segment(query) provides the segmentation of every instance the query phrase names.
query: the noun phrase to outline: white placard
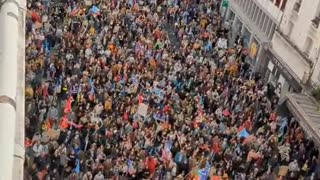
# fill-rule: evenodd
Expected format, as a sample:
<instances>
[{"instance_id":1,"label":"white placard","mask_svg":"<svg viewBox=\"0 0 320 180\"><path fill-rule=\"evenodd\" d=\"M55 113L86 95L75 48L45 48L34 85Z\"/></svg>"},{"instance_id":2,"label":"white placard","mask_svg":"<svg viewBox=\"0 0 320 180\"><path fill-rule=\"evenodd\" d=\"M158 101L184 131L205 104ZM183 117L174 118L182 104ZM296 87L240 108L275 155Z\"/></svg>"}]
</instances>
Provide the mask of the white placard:
<instances>
[{"instance_id":1,"label":"white placard","mask_svg":"<svg viewBox=\"0 0 320 180\"><path fill-rule=\"evenodd\" d=\"M149 106L143 103L141 103L138 108L138 112L137 113L142 116L145 117L147 116L148 107Z\"/></svg>"}]
</instances>

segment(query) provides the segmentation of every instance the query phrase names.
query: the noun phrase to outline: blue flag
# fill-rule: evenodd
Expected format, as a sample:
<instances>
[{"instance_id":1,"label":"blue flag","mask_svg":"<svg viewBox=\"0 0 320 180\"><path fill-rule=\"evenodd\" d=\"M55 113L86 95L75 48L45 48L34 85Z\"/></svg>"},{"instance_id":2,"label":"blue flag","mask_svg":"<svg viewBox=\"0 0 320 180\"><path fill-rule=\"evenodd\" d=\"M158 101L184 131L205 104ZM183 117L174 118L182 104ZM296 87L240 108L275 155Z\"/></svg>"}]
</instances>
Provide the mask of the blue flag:
<instances>
[{"instance_id":1,"label":"blue flag","mask_svg":"<svg viewBox=\"0 0 320 180\"><path fill-rule=\"evenodd\" d=\"M80 163L79 159L76 159L76 165L75 172L76 174L80 173Z\"/></svg>"},{"instance_id":2,"label":"blue flag","mask_svg":"<svg viewBox=\"0 0 320 180\"><path fill-rule=\"evenodd\" d=\"M100 12L100 9L98 7L94 5L90 10L91 13L96 14Z\"/></svg>"},{"instance_id":3,"label":"blue flag","mask_svg":"<svg viewBox=\"0 0 320 180\"><path fill-rule=\"evenodd\" d=\"M201 180L207 180L209 176L210 169L210 165L207 161L206 164L205 168L201 169L198 170L198 175L200 179Z\"/></svg>"},{"instance_id":4,"label":"blue flag","mask_svg":"<svg viewBox=\"0 0 320 180\"><path fill-rule=\"evenodd\" d=\"M170 151L172 147L173 142L172 142L171 138L170 140L166 141L165 146L164 145L165 150Z\"/></svg>"},{"instance_id":5,"label":"blue flag","mask_svg":"<svg viewBox=\"0 0 320 180\"><path fill-rule=\"evenodd\" d=\"M245 130L247 129L243 129L239 134L239 137L242 138L242 137L245 138L249 136L250 134Z\"/></svg>"}]
</instances>

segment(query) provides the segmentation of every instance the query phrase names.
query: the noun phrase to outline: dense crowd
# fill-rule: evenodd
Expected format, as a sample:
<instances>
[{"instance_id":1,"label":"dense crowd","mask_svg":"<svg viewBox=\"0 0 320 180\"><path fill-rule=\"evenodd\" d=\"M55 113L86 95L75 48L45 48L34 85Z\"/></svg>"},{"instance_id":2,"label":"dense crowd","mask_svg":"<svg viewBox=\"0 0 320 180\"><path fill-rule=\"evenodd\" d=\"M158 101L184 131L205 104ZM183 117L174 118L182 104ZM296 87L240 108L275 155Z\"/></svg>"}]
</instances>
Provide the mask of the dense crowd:
<instances>
[{"instance_id":1,"label":"dense crowd","mask_svg":"<svg viewBox=\"0 0 320 180\"><path fill-rule=\"evenodd\" d=\"M68 179L72 180L137 179L157 179L161 180L180 179L234 179L238 180L275 179L320 179L319 153L313 142L307 139L304 132L294 118L276 116L277 100L259 74L252 72L250 64L247 59L247 51L242 46L241 39L234 44L228 44L228 32L219 13L220 0L124 0L51 2L47 0L39 1L33 0L28 2L28 13L26 23L26 148L25 179Z\"/></svg>"}]
</instances>

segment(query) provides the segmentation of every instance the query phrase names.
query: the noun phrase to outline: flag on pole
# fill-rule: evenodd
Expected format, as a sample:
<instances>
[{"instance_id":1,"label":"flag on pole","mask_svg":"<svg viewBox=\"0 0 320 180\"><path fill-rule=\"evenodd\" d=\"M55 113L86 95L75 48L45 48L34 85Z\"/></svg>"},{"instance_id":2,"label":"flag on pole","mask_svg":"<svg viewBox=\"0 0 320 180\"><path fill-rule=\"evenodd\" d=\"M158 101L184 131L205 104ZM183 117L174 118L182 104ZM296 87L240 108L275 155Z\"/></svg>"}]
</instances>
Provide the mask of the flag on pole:
<instances>
[{"instance_id":1,"label":"flag on pole","mask_svg":"<svg viewBox=\"0 0 320 180\"><path fill-rule=\"evenodd\" d=\"M128 172L129 174L133 174L134 172L133 161L129 159L127 163L128 168Z\"/></svg>"},{"instance_id":2,"label":"flag on pole","mask_svg":"<svg viewBox=\"0 0 320 180\"><path fill-rule=\"evenodd\" d=\"M76 163L75 172L76 174L80 173L80 163L79 159L76 159Z\"/></svg>"},{"instance_id":3,"label":"flag on pole","mask_svg":"<svg viewBox=\"0 0 320 180\"><path fill-rule=\"evenodd\" d=\"M195 178L193 179L200 180L207 180L209 176L210 168L211 168L209 163L207 162L206 161L206 166L204 168L200 169L199 168L196 172Z\"/></svg>"},{"instance_id":4,"label":"flag on pole","mask_svg":"<svg viewBox=\"0 0 320 180\"><path fill-rule=\"evenodd\" d=\"M76 7L70 12L70 16L76 16L80 11L81 10L80 7Z\"/></svg>"},{"instance_id":5,"label":"flag on pole","mask_svg":"<svg viewBox=\"0 0 320 180\"><path fill-rule=\"evenodd\" d=\"M68 97L66 104L64 108L64 113L66 114L71 112L71 109L72 97L70 97L72 96Z\"/></svg>"},{"instance_id":6,"label":"flag on pole","mask_svg":"<svg viewBox=\"0 0 320 180\"><path fill-rule=\"evenodd\" d=\"M239 134L240 139L241 138L245 138L249 136L250 135L246 130L244 127L243 129Z\"/></svg>"},{"instance_id":7,"label":"flag on pole","mask_svg":"<svg viewBox=\"0 0 320 180\"><path fill-rule=\"evenodd\" d=\"M96 15L96 16L100 15L100 9L96 6L94 5L89 11L90 14L92 15Z\"/></svg>"},{"instance_id":8,"label":"flag on pole","mask_svg":"<svg viewBox=\"0 0 320 180\"><path fill-rule=\"evenodd\" d=\"M69 128L69 125L66 115L63 117L62 118L60 122L59 127L64 130L65 129Z\"/></svg>"},{"instance_id":9,"label":"flag on pole","mask_svg":"<svg viewBox=\"0 0 320 180\"><path fill-rule=\"evenodd\" d=\"M94 89L92 86L91 89L89 93L89 99L92 103L93 102L95 98L95 94Z\"/></svg>"},{"instance_id":10,"label":"flag on pole","mask_svg":"<svg viewBox=\"0 0 320 180\"><path fill-rule=\"evenodd\" d=\"M169 157L171 152L172 145L172 141L170 140L168 140L165 144L163 149L162 152L162 159L164 160L168 160Z\"/></svg>"}]
</instances>

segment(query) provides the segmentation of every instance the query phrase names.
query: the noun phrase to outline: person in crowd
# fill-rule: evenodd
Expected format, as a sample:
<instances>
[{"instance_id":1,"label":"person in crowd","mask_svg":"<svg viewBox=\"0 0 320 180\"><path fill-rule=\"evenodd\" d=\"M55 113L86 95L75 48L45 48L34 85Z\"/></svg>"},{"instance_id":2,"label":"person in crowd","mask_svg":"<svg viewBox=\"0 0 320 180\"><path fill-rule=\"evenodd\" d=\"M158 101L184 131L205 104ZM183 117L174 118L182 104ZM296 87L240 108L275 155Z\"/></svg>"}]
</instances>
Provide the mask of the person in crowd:
<instances>
[{"instance_id":1,"label":"person in crowd","mask_svg":"<svg viewBox=\"0 0 320 180\"><path fill-rule=\"evenodd\" d=\"M65 1L60 3L47 1L29 0L26 22L26 145L25 179L71 179L99 180L106 179L236 179L320 179L319 153L314 143L306 137L305 133L294 118L277 116L277 100L270 101L269 85L265 83L258 73L254 73L247 58L247 51L239 39L234 45L228 42L230 34L222 22L219 12L221 0L155 0Z\"/></svg>"}]
</instances>

